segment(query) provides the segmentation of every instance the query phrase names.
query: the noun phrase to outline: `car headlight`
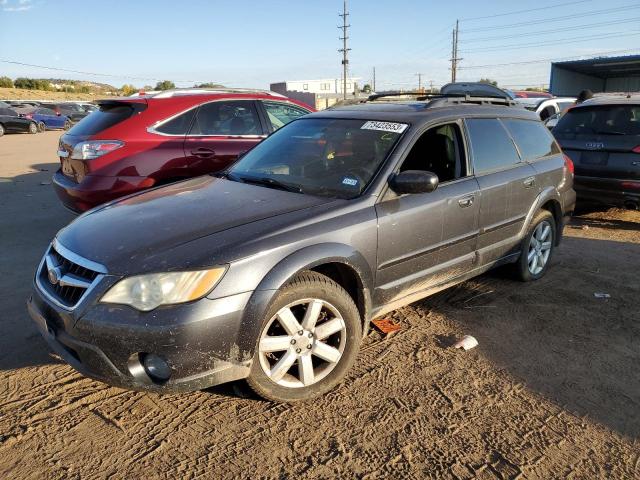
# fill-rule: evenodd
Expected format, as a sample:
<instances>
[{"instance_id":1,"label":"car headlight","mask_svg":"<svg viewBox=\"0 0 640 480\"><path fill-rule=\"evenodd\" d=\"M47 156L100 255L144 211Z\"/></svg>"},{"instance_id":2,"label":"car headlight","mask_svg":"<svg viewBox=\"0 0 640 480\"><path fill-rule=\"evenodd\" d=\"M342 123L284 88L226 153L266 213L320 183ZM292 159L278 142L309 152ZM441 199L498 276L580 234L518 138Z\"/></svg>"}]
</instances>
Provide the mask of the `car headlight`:
<instances>
[{"instance_id":1,"label":"car headlight","mask_svg":"<svg viewBox=\"0 0 640 480\"><path fill-rule=\"evenodd\" d=\"M213 269L196 271L159 273L135 276L122 279L109 289L101 299L100 303L111 303L128 305L142 311L150 311L161 305L177 304L196 300L205 296L215 287L225 273L226 267L218 267Z\"/></svg>"}]
</instances>

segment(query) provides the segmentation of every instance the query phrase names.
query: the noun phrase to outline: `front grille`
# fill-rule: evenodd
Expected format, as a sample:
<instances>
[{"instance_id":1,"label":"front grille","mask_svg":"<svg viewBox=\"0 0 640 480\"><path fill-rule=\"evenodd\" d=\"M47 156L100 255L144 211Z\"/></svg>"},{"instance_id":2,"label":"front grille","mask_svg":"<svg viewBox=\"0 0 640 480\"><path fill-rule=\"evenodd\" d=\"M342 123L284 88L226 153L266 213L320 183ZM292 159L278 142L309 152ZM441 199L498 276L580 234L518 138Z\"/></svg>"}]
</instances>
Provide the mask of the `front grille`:
<instances>
[{"instance_id":1,"label":"front grille","mask_svg":"<svg viewBox=\"0 0 640 480\"><path fill-rule=\"evenodd\" d=\"M78 263L68 258L61 253L62 248L52 245L46 253L39 270L37 274L38 285L42 291L59 304L67 308L73 308L93 284L101 273L91 269ZM50 273L50 269L56 270L52 280Z\"/></svg>"}]
</instances>

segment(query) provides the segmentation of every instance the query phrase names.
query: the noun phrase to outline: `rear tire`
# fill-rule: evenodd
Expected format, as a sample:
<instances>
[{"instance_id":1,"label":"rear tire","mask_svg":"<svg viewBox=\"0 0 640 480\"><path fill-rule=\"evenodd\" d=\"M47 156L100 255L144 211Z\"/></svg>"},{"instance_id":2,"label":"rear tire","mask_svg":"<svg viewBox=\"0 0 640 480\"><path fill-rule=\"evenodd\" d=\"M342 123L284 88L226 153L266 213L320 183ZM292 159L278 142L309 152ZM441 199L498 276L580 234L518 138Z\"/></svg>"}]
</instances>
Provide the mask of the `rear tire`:
<instances>
[{"instance_id":1,"label":"rear tire","mask_svg":"<svg viewBox=\"0 0 640 480\"><path fill-rule=\"evenodd\" d=\"M546 210L541 210L536 215L531 223L529 230L527 234L522 241L520 257L515 265L516 274L519 280L526 282L536 280L542 277L548 269L556 243L556 223L552 214Z\"/></svg>"},{"instance_id":2,"label":"rear tire","mask_svg":"<svg viewBox=\"0 0 640 480\"><path fill-rule=\"evenodd\" d=\"M251 389L260 396L270 401L290 403L307 400L325 393L338 384L353 364L358 352L362 335L361 319L357 308L349 294L330 278L315 272L307 271L296 276L281 289L265 315L257 342L250 374L246 381Z\"/></svg>"},{"instance_id":3,"label":"rear tire","mask_svg":"<svg viewBox=\"0 0 640 480\"><path fill-rule=\"evenodd\" d=\"M0 137L4 135L5 131L4 125L0 124Z\"/></svg>"},{"instance_id":4,"label":"rear tire","mask_svg":"<svg viewBox=\"0 0 640 480\"><path fill-rule=\"evenodd\" d=\"M38 127L37 123L33 122L32 121L29 125L28 132L30 134L34 134L38 133Z\"/></svg>"},{"instance_id":5,"label":"rear tire","mask_svg":"<svg viewBox=\"0 0 640 480\"><path fill-rule=\"evenodd\" d=\"M67 121L65 121L63 128L66 131L70 129L72 125L71 126L71 122Z\"/></svg>"}]
</instances>

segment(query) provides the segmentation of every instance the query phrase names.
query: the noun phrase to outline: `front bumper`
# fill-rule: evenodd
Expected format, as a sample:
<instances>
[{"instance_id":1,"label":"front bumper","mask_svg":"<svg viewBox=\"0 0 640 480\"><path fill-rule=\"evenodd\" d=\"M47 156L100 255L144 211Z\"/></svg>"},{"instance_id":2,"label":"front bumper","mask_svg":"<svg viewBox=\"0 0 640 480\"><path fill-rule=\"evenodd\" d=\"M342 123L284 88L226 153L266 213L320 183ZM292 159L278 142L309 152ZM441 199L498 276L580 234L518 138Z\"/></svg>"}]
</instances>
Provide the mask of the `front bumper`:
<instances>
[{"instance_id":1,"label":"front bumper","mask_svg":"<svg viewBox=\"0 0 640 480\"><path fill-rule=\"evenodd\" d=\"M243 313L252 293L248 292L214 300L205 298L192 303L161 308L144 314L126 306L99 304L87 308L77 320L72 313L50 303L40 293L38 287L34 285L34 291L27 303L29 313L44 338L52 349L75 369L86 376L126 389L169 392L180 392L197 390L248 377L252 354L239 348ZM171 369L171 377L165 382L154 381L142 368L134 368L133 364L141 353L152 353L164 359Z\"/></svg>"},{"instance_id":2,"label":"front bumper","mask_svg":"<svg viewBox=\"0 0 640 480\"><path fill-rule=\"evenodd\" d=\"M581 176L575 176L574 181L574 188L576 191L578 201L601 203L618 206L623 206L630 203L640 205L640 181L608 178L604 178ZM638 186L638 188L632 189L627 186L633 184Z\"/></svg>"},{"instance_id":3,"label":"front bumper","mask_svg":"<svg viewBox=\"0 0 640 480\"><path fill-rule=\"evenodd\" d=\"M80 184L75 182L63 174L60 169L53 175L52 182L56 194L66 208L77 213L81 213L99 205L127 195L141 191L151 187L154 181L148 177L128 176L113 177L89 175L85 176Z\"/></svg>"}]
</instances>

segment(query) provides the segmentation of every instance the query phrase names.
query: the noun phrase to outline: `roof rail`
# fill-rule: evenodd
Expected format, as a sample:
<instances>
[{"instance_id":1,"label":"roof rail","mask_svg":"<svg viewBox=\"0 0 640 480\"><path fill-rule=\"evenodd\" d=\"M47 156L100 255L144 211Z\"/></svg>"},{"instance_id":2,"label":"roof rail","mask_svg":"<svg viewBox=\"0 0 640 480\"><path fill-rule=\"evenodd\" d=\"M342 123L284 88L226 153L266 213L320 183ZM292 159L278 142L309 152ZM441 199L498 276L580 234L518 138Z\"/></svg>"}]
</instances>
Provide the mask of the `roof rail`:
<instances>
[{"instance_id":1,"label":"roof rail","mask_svg":"<svg viewBox=\"0 0 640 480\"><path fill-rule=\"evenodd\" d=\"M267 90L243 88L226 88L222 87L220 88L196 88L174 89L166 90L152 95L153 98L168 98L185 95L206 94L231 93L258 93L282 98L286 98L284 95Z\"/></svg>"},{"instance_id":2,"label":"roof rail","mask_svg":"<svg viewBox=\"0 0 640 480\"><path fill-rule=\"evenodd\" d=\"M467 94L460 93L440 94L428 94L413 92L390 92L385 94L375 94L368 97L367 101L374 101L381 98L403 96L416 96L415 101L427 101L442 100L443 102L460 103L486 104L512 106L518 103L508 97L488 96L474 96Z\"/></svg>"}]
</instances>

